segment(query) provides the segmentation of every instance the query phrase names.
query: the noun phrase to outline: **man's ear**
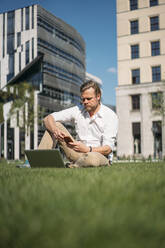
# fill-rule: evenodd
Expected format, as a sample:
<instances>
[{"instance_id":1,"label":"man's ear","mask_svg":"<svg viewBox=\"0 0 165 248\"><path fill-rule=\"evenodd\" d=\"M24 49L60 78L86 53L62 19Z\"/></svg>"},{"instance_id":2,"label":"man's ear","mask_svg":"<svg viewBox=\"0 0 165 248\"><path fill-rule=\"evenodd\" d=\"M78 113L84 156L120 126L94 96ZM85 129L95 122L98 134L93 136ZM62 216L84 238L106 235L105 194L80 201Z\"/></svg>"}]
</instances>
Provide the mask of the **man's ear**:
<instances>
[{"instance_id":1,"label":"man's ear","mask_svg":"<svg viewBox=\"0 0 165 248\"><path fill-rule=\"evenodd\" d=\"M96 96L98 101L100 101L101 97L101 95L99 94Z\"/></svg>"}]
</instances>

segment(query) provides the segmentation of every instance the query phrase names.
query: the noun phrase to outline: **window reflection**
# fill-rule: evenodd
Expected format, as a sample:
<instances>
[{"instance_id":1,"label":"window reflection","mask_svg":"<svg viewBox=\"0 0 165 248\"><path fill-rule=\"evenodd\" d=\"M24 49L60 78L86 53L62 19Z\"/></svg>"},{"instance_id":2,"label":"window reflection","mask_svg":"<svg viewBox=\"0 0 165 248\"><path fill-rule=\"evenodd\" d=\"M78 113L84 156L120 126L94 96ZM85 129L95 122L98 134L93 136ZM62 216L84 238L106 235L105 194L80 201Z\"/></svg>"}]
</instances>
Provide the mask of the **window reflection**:
<instances>
[{"instance_id":1,"label":"window reflection","mask_svg":"<svg viewBox=\"0 0 165 248\"><path fill-rule=\"evenodd\" d=\"M26 10L26 12L25 12L26 14L26 30L29 30L29 7L26 7L25 11Z\"/></svg>"},{"instance_id":2,"label":"window reflection","mask_svg":"<svg viewBox=\"0 0 165 248\"><path fill-rule=\"evenodd\" d=\"M59 89L44 85L43 90L43 92L41 94L45 96L50 97L54 99L54 101L58 102L64 106L68 106L72 104L73 105L79 105L80 103L80 96L78 95L72 94L74 93L69 92Z\"/></svg>"},{"instance_id":3,"label":"window reflection","mask_svg":"<svg viewBox=\"0 0 165 248\"><path fill-rule=\"evenodd\" d=\"M29 41L27 41L25 45L26 53L25 60L25 64L28 64L29 62Z\"/></svg>"}]
</instances>

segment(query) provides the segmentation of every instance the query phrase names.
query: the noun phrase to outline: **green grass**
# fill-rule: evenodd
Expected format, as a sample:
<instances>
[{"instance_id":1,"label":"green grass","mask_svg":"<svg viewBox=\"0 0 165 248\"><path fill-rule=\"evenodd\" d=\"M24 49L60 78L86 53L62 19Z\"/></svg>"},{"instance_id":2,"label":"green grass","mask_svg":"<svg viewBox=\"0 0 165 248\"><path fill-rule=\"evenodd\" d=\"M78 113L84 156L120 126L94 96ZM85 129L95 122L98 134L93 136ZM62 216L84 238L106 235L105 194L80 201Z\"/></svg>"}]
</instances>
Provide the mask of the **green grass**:
<instances>
[{"instance_id":1,"label":"green grass","mask_svg":"<svg viewBox=\"0 0 165 248\"><path fill-rule=\"evenodd\" d=\"M10 164L0 163L0 247L5 248L9 247L22 248L40 247L41 248L53 247L62 248L77 248L81 247L86 248L124 248L122 247L131 248L161 248L165 247L165 163L131 163L115 164L110 168L65 169L21 169L15 168L15 164Z\"/></svg>"}]
</instances>

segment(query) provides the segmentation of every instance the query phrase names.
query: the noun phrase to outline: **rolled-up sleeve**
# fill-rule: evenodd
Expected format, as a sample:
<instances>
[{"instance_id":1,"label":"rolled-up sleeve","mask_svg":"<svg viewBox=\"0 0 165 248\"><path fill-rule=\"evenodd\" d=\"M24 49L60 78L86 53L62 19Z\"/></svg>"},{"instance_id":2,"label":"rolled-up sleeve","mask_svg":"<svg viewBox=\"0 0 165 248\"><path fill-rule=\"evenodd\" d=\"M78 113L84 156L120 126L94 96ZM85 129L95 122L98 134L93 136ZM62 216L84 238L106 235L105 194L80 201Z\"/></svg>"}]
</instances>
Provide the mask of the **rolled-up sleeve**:
<instances>
[{"instance_id":1,"label":"rolled-up sleeve","mask_svg":"<svg viewBox=\"0 0 165 248\"><path fill-rule=\"evenodd\" d=\"M109 120L106 121L105 127L104 125L103 141L102 146L106 145L110 146L113 152L115 144L117 135L118 127L118 118L116 114L114 114L114 115L109 118L110 117L105 117Z\"/></svg>"},{"instance_id":2,"label":"rolled-up sleeve","mask_svg":"<svg viewBox=\"0 0 165 248\"><path fill-rule=\"evenodd\" d=\"M78 110L78 107L76 106L74 107L72 107L58 112L54 112L51 114L55 120L56 121L63 122L63 123L67 122L72 121L74 120Z\"/></svg>"}]
</instances>

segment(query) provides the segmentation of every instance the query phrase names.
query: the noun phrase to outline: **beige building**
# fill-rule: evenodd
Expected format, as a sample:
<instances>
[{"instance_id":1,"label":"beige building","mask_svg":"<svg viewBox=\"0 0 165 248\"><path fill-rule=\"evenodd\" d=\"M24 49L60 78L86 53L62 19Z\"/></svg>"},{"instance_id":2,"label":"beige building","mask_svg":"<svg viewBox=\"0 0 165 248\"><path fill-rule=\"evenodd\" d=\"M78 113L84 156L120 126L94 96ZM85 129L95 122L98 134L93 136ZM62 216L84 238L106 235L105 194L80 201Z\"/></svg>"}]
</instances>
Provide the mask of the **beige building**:
<instances>
[{"instance_id":1,"label":"beige building","mask_svg":"<svg viewBox=\"0 0 165 248\"><path fill-rule=\"evenodd\" d=\"M117 102L117 113L119 117L119 127L117 147L118 156L134 156L147 158L150 156L156 158L165 156L165 137L163 125L163 114L161 114L162 99L164 96L165 82L165 0L117 0L117 29L118 63L118 86L116 90Z\"/></svg>"}]
</instances>

